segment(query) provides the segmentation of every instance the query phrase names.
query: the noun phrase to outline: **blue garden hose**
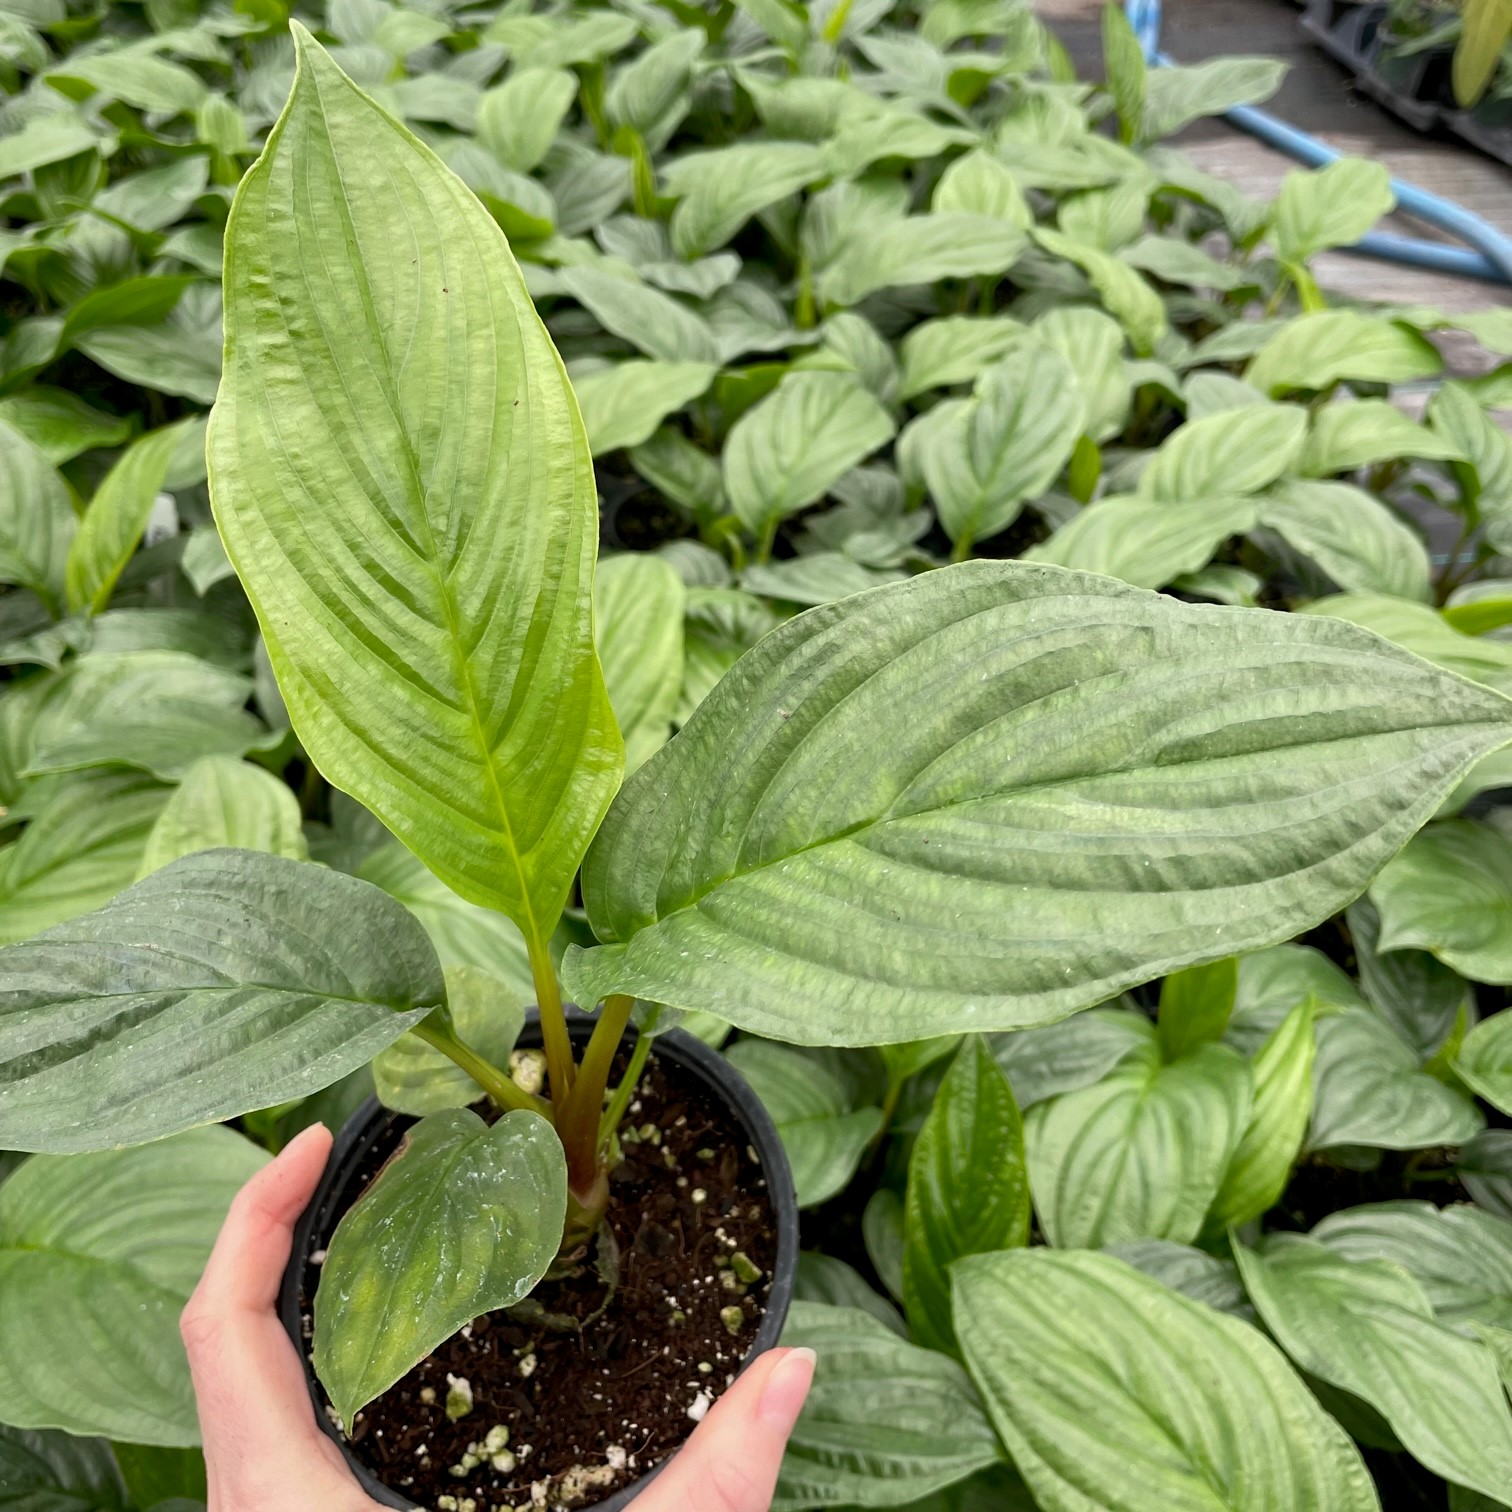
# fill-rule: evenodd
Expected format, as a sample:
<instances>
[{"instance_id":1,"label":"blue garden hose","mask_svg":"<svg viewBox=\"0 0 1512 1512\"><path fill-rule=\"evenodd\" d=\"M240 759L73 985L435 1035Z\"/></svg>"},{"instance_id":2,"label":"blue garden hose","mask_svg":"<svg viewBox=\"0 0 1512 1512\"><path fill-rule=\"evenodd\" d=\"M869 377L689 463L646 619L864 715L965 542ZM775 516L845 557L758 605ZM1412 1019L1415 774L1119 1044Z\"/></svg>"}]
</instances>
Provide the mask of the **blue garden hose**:
<instances>
[{"instance_id":1,"label":"blue garden hose","mask_svg":"<svg viewBox=\"0 0 1512 1512\"><path fill-rule=\"evenodd\" d=\"M1415 185L1393 178L1390 184L1400 210L1461 240L1463 247L1374 232L1344 250L1408 266L1512 285L1512 241L1488 222L1462 206L1432 194ZM1344 155L1312 136L1253 106L1236 106L1224 116L1231 124L1308 166L1324 166ZM1169 67L1175 61L1160 51L1161 0L1126 0L1126 14L1149 62Z\"/></svg>"}]
</instances>

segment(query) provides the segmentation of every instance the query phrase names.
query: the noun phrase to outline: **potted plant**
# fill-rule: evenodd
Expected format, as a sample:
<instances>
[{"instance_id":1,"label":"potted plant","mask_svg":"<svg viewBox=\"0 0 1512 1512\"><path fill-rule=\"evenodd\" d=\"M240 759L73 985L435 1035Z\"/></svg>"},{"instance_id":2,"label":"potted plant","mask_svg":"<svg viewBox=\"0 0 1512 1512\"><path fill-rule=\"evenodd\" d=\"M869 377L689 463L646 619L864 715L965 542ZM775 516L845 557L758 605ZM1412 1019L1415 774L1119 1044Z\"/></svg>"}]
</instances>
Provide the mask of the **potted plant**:
<instances>
[{"instance_id":1,"label":"potted plant","mask_svg":"<svg viewBox=\"0 0 1512 1512\"><path fill-rule=\"evenodd\" d=\"M780 1314L783 1248L793 1242L777 1159L670 1136L698 1081L712 1061L693 1052L647 1083L648 1038L626 1044L637 1001L662 1023L699 1009L751 1033L808 1045L884 1045L1052 1022L1166 972L1274 944L1322 921L1359 894L1477 760L1512 739L1509 701L1338 619L1188 604L1095 575L1032 562L969 561L855 595L786 620L739 660L672 740L621 784L622 748L593 645L595 497L587 443L571 387L495 220L422 143L363 94L297 24L298 73L285 111L239 190L226 235L226 367L209 435L211 490L224 544L255 608L295 733L320 772L373 813L461 896L512 918L527 942L543 1062L509 1055L512 1025L485 982L444 973L417 920L379 888L308 862L225 848L175 860L96 911L7 949L0 965L0 1149L73 1152L140 1143L316 1091L389 1049L388 1099L417 1121L365 1129L333 1171L305 1232L331 1221L311 1318L315 1372L362 1462L364 1410L420 1370L408 1408L467 1437L439 1480L382 1472L396 1505L497 1505L508 1486L565 1506L623 1491L651 1466L620 1439L563 1465L504 1429L444 1349L485 1336L523 1390L544 1366L535 1340L616 1307L615 1185L666 1167L673 1208L634 1216L653 1251L670 1210L769 1202L780 1229L756 1256L727 1228L699 1278L730 1311L723 1359L680 1353L672 1338L693 1309L667 1303L668 1351L693 1383L688 1429L761 1333L759 1300ZM553 948L575 884L597 943ZM760 1140L766 1131L725 1071L735 1123ZM976 475L992 472L985 442L970 457ZM574 1028L568 997L598 1013Z\"/></svg>"}]
</instances>

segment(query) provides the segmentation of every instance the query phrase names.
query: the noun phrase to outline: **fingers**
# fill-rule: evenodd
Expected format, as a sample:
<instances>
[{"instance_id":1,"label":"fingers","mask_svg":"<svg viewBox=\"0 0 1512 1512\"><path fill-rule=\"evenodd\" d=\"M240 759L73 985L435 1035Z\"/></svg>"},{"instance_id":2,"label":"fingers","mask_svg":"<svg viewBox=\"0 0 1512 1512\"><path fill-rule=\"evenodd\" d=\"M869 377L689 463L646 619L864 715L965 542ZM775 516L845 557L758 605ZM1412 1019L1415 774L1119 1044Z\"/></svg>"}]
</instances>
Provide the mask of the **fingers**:
<instances>
[{"instance_id":1,"label":"fingers","mask_svg":"<svg viewBox=\"0 0 1512 1512\"><path fill-rule=\"evenodd\" d=\"M809 1349L780 1349L771 1351L751 1366L722 1398L653 1485L633 1503L633 1512L768 1512L787 1443L808 1394L815 1367L815 1354Z\"/></svg>"},{"instance_id":2,"label":"fingers","mask_svg":"<svg viewBox=\"0 0 1512 1512\"><path fill-rule=\"evenodd\" d=\"M277 1315L274 1303L292 1247L294 1226L317 1185L331 1146L331 1133L317 1125L305 1131L243 1188L232 1204L202 1278L183 1314L181 1328L195 1388L210 1485L211 1512L288 1508L319 1504L329 1508L370 1505L348 1474L337 1450L316 1425L301 1362Z\"/></svg>"}]
</instances>

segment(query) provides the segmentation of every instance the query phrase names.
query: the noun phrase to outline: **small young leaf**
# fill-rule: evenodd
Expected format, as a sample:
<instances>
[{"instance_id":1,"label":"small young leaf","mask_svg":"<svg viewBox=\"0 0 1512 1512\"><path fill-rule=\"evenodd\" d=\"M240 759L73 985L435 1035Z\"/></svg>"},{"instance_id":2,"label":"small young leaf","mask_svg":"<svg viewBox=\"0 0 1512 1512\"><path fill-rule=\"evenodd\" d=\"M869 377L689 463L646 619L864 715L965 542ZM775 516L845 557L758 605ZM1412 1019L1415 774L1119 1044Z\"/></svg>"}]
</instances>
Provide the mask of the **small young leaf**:
<instances>
[{"instance_id":1,"label":"small young leaf","mask_svg":"<svg viewBox=\"0 0 1512 1512\"><path fill-rule=\"evenodd\" d=\"M1382 164L1357 158L1342 158L1318 170L1295 169L1287 173L1276 201L1273 226L1277 250L1283 263L1302 268L1315 254L1357 241L1396 205L1388 171Z\"/></svg>"},{"instance_id":2,"label":"small young leaf","mask_svg":"<svg viewBox=\"0 0 1512 1512\"><path fill-rule=\"evenodd\" d=\"M949 1266L964 1256L1024 1245L1029 1239L1030 1203L1022 1125L1009 1083L979 1035L968 1038L943 1081L911 1155L906 1199L903 1285L908 1317L915 1339L926 1347L956 1352L950 1307Z\"/></svg>"},{"instance_id":3,"label":"small young leaf","mask_svg":"<svg viewBox=\"0 0 1512 1512\"><path fill-rule=\"evenodd\" d=\"M1214 414L1179 427L1157 452L1140 476L1139 496L1169 502L1199 501L1218 496L1245 496L1260 492L1288 470L1303 445L1307 426L1307 411L1293 405L1251 405Z\"/></svg>"},{"instance_id":4,"label":"small young leaf","mask_svg":"<svg viewBox=\"0 0 1512 1512\"><path fill-rule=\"evenodd\" d=\"M337 1226L316 1295L313 1357L317 1372L343 1422L350 1427L358 1412L473 1317L518 1302L538 1283L560 1248L568 1194L563 1148L547 1121L533 1112L510 1112L491 1125L463 1108L429 1114L409 1130L399 1152Z\"/></svg>"},{"instance_id":5,"label":"small young leaf","mask_svg":"<svg viewBox=\"0 0 1512 1512\"><path fill-rule=\"evenodd\" d=\"M1363 399L1326 405L1313 417L1308 438L1295 469L1306 477L1324 477L1404 457L1458 461L1464 455L1456 444L1415 422L1386 400Z\"/></svg>"},{"instance_id":6,"label":"small young leaf","mask_svg":"<svg viewBox=\"0 0 1512 1512\"><path fill-rule=\"evenodd\" d=\"M1108 3L1102 8L1101 29L1104 66L1108 90L1113 100L1121 128L1121 140L1133 142L1138 135L1143 112L1146 84L1146 66L1143 49L1123 7L1116 3Z\"/></svg>"},{"instance_id":7,"label":"small young leaf","mask_svg":"<svg viewBox=\"0 0 1512 1512\"><path fill-rule=\"evenodd\" d=\"M691 362L661 362L634 359L596 370L575 380L575 387L592 454L596 456L645 443L667 417L707 392L718 370L714 364Z\"/></svg>"},{"instance_id":8,"label":"small young leaf","mask_svg":"<svg viewBox=\"0 0 1512 1512\"><path fill-rule=\"evenodd\" d=\"M848 239L823 274L822 287L825 300L843 306L853 305L877 291L901 285L1006 273L1019 258L1029 241L1022 226L994 215L938 210L930 214L904 217Z\"/></svg>"},{"instance_id":9,"label":"small young leaf","mask_svg":"<svg viewBox=\"0 0 1512 1512\"><path fill-rule=\"evenodd\" d=\"M1407 325L1353 310L1327 310L1298 316L1272 335L1259 350L1244 375L1249 383L1272 397L1291 391L1324 391L1340 379L1395 384L1438 374L1443 361L1435 346Z\"/></svg>"},{"instance_id":10,"label":"small young leaf","mask_svg":"<svg viewBox=\"0 0 1512 1512\"><path fill-rule=\"evenodd\" d=\"M1116 1507L1122 1512L1167 1512L1173 1509L1328 1508L1330 1512L1378 1512L1379 1502L1360 1454L1270 1342L1249 1325L1188 1299L1106 1255L1035 1248L967 1258L954 1271L956 1325L969 1368L1000 1435L1043 1512L1073 1512Z\"/></svg>"},{"instance_id":11,"label":"small young leaf","mask_svg":"<svg viewBox=\"0 0 1512 1512\"><path fill-rule=\"evenodd\" d=\"M1233 1011L1238 982L1238 962L1230 956L1205 965L1191 967L1166 977L1161 987L1158 1016L1158 1034L1161 1051L1167 1061L1174 1061L1206 1044L1220 1039Z\"/></svg>"},{"instance_id":12,"label":"small young leaf","mask_svg":"<svg viewBox=\"0 0 1512 1512\"><path fill-rule=\"evenodd\" d=\"M900 349L902 371L899 398L910 399L930 390L975 381L991 364L1004 355L1022 338L1025 328L1019 322L1003 317L945 316L919 323L903 339Z\"/></svg>"}]
</instances>

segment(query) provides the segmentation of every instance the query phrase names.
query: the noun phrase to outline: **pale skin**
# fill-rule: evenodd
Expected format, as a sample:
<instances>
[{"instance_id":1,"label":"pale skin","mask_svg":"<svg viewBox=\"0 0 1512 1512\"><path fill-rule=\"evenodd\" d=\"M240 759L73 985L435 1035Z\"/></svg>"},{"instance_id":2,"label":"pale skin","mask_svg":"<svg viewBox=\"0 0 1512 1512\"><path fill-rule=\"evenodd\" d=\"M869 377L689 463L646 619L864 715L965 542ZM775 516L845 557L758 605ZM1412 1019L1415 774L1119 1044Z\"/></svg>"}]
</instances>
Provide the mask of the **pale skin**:
<instances>
[{"instance_id":1,"label":"pale skin","mask_svg":"<svg viewBox=\"0 0 1512 1512\"><path fill-rule=\"evenodd\" d=\"M314 1190L330 1150L331 1134L319 1125L305 1131L244 1187L235 1199L198 1287L183 1314L182 1331L193 1375L208 1474L209 1512L383 1512L358 1486L335 1444L317 1427L300 1363L274 1309L279 1282L291 1250L294 1226ZM813 1379L814 1355L806 1349L774 1349L757 1360L722 1398L658 1479L634 1501L633 1512L768 1512L783 1452Z\"/></svg>"}]
</instances>

